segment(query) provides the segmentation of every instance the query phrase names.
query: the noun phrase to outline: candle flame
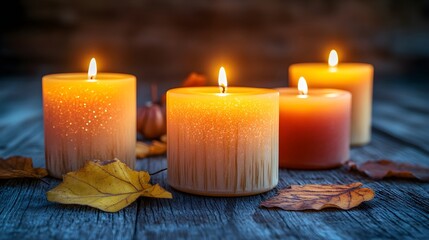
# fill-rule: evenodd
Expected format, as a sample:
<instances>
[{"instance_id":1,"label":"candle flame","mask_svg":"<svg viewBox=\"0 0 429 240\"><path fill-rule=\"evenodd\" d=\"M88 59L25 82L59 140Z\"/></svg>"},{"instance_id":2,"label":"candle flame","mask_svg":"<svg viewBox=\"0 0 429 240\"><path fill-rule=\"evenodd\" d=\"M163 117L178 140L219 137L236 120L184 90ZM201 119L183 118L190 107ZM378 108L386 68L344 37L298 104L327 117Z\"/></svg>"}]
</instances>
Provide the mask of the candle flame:
<instances>
[{"instance_id":1,"label":"candle flame","mask_svg":"<svg viewBox=\"0 0 429 240\"><path fill-rule=\"evenodd\" d=\"M328 62L329 66L332 67L336 67L338 64L338 55L336 51L336 50L332 49L334 50L331 50L329 55Z\"/></svg>"},{"instance_id":2,"label":"candle flame","mask_svg":"<svg viewBox=\"0 0 429 240\"><path fill-rule=\"evenodd\" d=\"M89 65L88 72L88 79L90 80L94 80L96 78L97 72L97 67L95 58L92 58Z\"/></svg>"},{"instance_id":3,"label":"candle flame","mask_svg":"<svg viewBox=\"0 0 429 240\"><path fill-rule=\"evenodd\" d=\"M221 93L226 93L227 89L227 78L226 73L224 67L221 67L219 71L218 80L218 82Z\"/></svg>"},{"instance_id":4,"label":"candle flame","mask_svg":"<svg viewBox=\"0 0 429 240\"><path fill-rule=\"evenodd\" d=\"M307 95L308 93L308 88L305 78L301 76L299 79L298 83L298 87L299 95Z\"/></svg>"}]
</instances>

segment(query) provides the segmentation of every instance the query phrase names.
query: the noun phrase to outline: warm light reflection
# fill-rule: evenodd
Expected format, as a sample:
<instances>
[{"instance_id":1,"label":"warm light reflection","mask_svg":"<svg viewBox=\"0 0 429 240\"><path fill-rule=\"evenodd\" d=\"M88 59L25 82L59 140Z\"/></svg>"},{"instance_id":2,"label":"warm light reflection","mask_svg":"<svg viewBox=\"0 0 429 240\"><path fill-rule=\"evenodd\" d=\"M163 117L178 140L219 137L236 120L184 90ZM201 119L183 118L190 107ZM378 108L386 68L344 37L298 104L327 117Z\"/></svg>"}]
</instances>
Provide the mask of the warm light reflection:
<instances>
[{"instance_id":1,"label":"warm light reflection","mask_svg":"<svg viewBox=\"0 0 429 240\"><path fill-rule=\"evenodd\" d=\"M330 67L336 67L338 64L338 55L336 51L337 50L331 50L329 56L328 63Z\"/></svg>"},{"instance_id":2,"label":"warm light reflection","mask_svg":"<svg viewBox=\"0 0 429 240\"><path fill-rule=\"evenodd\" d=\"M337 93L329 93L324 95L327 97L332 98L338 97L340 95Z\"/></svg>"},{"instance_id":3,"label":"warm light reflection","mask_svg":"<svg viewBox=\"0 0 429 240\"><path fill-rule=\"evenodd\" d=\"M227 91L227 80L226 73L224 67L221 67L219 71L218 80L218 82L221 93L226 93Z\"/></svg>"},{"instance_id":4,"label":"warm light reflection","mask_svg":"<svg viewBox=\"0 0 429 240\"><path fill-rule=\"evenodd\" d=\"M308 93L308 88L305 78L301 76L299 79L298 83L298 87L299 95L304 96L306 96Z\"/></svg>"},{"instance_id":5,"label":"warm light reflection","mask_svg":"<svg viewBox=\"0 0 429 240\"><path fill-rule=\"evenodd\" d=\"M95 58L92 58L89 65L88 72L88 79L91 80L95 80L97 73L97 67Z\"/></svg>"}]
</instances>

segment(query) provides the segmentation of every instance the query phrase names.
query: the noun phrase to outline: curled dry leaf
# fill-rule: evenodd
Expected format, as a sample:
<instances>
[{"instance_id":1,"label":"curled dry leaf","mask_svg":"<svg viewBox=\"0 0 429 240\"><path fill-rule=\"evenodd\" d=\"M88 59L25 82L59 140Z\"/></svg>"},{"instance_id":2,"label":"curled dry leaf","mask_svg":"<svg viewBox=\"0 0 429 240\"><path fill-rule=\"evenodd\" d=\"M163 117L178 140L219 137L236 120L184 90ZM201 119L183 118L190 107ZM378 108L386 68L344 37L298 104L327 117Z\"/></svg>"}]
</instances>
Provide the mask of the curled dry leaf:
<instances>
[{"instance_id":1,"label":"curled dry leaf","mask_svg":"<svg viewBox=\"0 0 429 240\"><path fill-rule=\"evenodd\" d=\"M167 147L165 143L158 141L154 140L151 144L147 144L143 142L138 141L136 144L136 157L139 158L143 158L152 156L159 155L166 153L166 151Z\"/></svg>"},{"instance_id":2,"label":"curled dry leaf","mask_svg":"<svg viewBox=\"0 0 429 240\"><path fill-rule=\"evenodd\" d=\"M347 162L347 167L351 170L356 170L365 174L374 179L381 179L387 177L409 178L418 179L424 181L429 181L429 168L427 168L420 166L403 163L399 163L388 160L374 160L372 161L367 161L363 163L356 163L352 161Z\"/></svg>"},{"instance_id":3,"label":"curled dry leaf","mask_svg":"<svg viewBox=\"0 0 429 240\"><path fill-rule=\"evenodd\" d=\"M87 205L108 212L116 212L124 208L141 196L157 198L172 198L172 195L157 184L152 186L149 182L150 176L146 171L135 171L131 169L119 160L115 159L110 161L90 161L82 168L75 172L71 172L64 175L62 184L47 192L47 197L49 201L65 204L72 204Z\"/></svg>"},{"instance_id":4,"label":"curled dry leaf","mask_svg":"<svg viewBox=\"0 0 429 240\"><path fill-rule=\"evenodd\" d=\"M6 159L0 158L0 179L21 178L42 178L48 175L46 169L40 168L33 168L32 159L27 157L18 156L14 156Z\"/></svg>"},{"instance_id":5,"label":"curled dry leaf","mask_svg":"<svg viewBox=\"0 0 429 240\"><path fill-rule=\"evenodd\" d=\"M361 188L362 184L363 183L358 182L347 185L293 185L288 188L280 190L278 195L271 198L261 203L261 206L269 208L280 208L284 210L308 210L312 209L317 210L330 207L338 208L346 210L357 206L363 202L368 201L374 198L374 191L369 188Z\"/></svg>"}]
</instances>

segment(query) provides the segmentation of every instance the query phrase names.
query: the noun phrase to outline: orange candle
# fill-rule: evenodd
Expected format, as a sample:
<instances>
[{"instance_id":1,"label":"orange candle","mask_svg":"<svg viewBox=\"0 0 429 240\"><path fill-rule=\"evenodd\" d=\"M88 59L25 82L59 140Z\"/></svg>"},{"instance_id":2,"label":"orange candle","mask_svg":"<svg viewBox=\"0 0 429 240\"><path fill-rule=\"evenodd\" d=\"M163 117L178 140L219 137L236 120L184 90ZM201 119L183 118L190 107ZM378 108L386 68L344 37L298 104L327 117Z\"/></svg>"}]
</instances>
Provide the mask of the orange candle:
<instances>
[{"instance_id":1,"label":"orange candle","mask_svg":"<svg viewBox=\"0 0 429 240\"><path fill-rule=\"evenodd\" d=\"M76 170L84 166L85 162L92 159L107 160L118 158L133 168L135 164L136 122L136 80L134 76L126 74L106 73L96 74L95 58L91 62L88 74L84 73L73 73L48 75L43 77L43 94L46 166L50 175L59 178L65 173Z\"/></svg>"},{"instance_id":2,"label":"orange candle","mask_svg":"<svg viewBox=\"0 0 429 240\"><path fill-rule=\"evenodd\" d=\"M336 51L332 50L330 54L328 64L322 63L303 63L291 65L289 69L289 78L290 86L296 87L300 76L304 76L310 88L332 88L345 90L351 92L352 96L351 140L351 145L363 145L370 142L371 134L371 118L372 100L373 78L373 65L362 63L344 63L338 64L338 56Z\"/></svg>"},{"instance_id":3,"label":"orange candle","mask_svg":"<svg viewBox=\"0 0 429 240\"><path fill-rule=\"evenodd\" d=\"M296 169L326 169L339 166L349 159L350 124L351 96L349 92L333 89L311 89L307 92L307 87L304 77L299 80L298 90L295 88L282 88L278 89L280 93L280 100L279 157L280 167Z\"/></svg>"},{"instance_id":4,"label":"orange candle","mask_svg":"<svg viewBox=\"0 0 429 240\"><path fill-rule=\"evenodd\" d=\"M212 196L238 196L258 194L270 190L276 186L278 181L278 115L279 117L278 102L279 93L271 89L235 87L227 87L225 71L221 68L219 75L219 87L200 87L171 89L167 93L167 134L168 182L173 188L189 193Z\"/></svg>"}]
</instances>

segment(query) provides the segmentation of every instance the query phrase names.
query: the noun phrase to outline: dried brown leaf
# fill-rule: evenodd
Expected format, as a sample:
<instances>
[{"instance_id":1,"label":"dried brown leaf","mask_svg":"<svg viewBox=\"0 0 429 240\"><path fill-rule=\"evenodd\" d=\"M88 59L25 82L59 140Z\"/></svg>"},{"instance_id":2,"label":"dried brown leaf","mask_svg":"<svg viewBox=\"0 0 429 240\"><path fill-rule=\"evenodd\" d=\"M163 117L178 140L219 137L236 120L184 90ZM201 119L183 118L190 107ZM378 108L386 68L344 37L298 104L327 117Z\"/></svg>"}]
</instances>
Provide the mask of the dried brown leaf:
<instances>
[{"instance_id":1,"label":"dried brown leaf","mask_svg":"<svg viewBox=\"0 0 429 240\"><path fill-rule=\"evenodd\" d=\"M367 161L363 163L356 163L352 161L348 161L347 165L350 170L356 170L365 174L374 179L380 179L388 177L407 178L418 179L424 181L429 181L429 168L421 166L394 162L390 160L382 159L384 160L375 160Z\"/></svg>"},{"instance_id":2,"label":"dried brown leaf","mask_svg":"<svg viewBox=\"0 0 429 240\"><path fill-rule=\"evenodd\" d=\"M33 168L32 159L27 157L18 156L14 156L6 159L0 158L0 179L23 178L42 178L48 175L46 169L40 168Z\"/></svg>"},{"instance_id":3,"label":"dried brown leaf","mask_svg":"<svg viewBox=\"0 0 429 240\"><path fill-rule=\"evenodd\" d=\"M330 207L338 208L346 210L357 206L363 202L373 199L375 194L371 188L361 188L362 184L363 183L357 182L352 184L344 185L293 185L288 188L280 190L277 196L275 196L261 203L261 206L269 208L280 208L284 210L308 210L312 209L317 210Z\"/></svg>"},{"instance_id":4,"label":"dried brown leaf","mask_svg":"<svg viewBox=\"0 0 429 240\"><path fill-rule=\"evenodd\" d=\"M172 195L157 184L153 185L149 183L150 175L144 171L135 171L131 169L119 160L115 159L110 161L90 161L82 168L77 171L68 173L63 178L63 182L58 186L46 193L49 201L65 204L72 204L87 205L108 212L116 212L129 205L141 196L156 198L172 198Z\"/></svg>"},{"instance_id":5,"label":"dried brown leaf","mask_svg":"<svg viewBox=\"0 0 429 240\"><path fill-rule=\"evenodd\" d=\"M136 144L136 157L139 158L143 158L152 156L161 155L165 153L167 148L165 143L158 141L154 140L151 144L147 144L143 142L138 141Z\"/></svg>"}]
</instances>

